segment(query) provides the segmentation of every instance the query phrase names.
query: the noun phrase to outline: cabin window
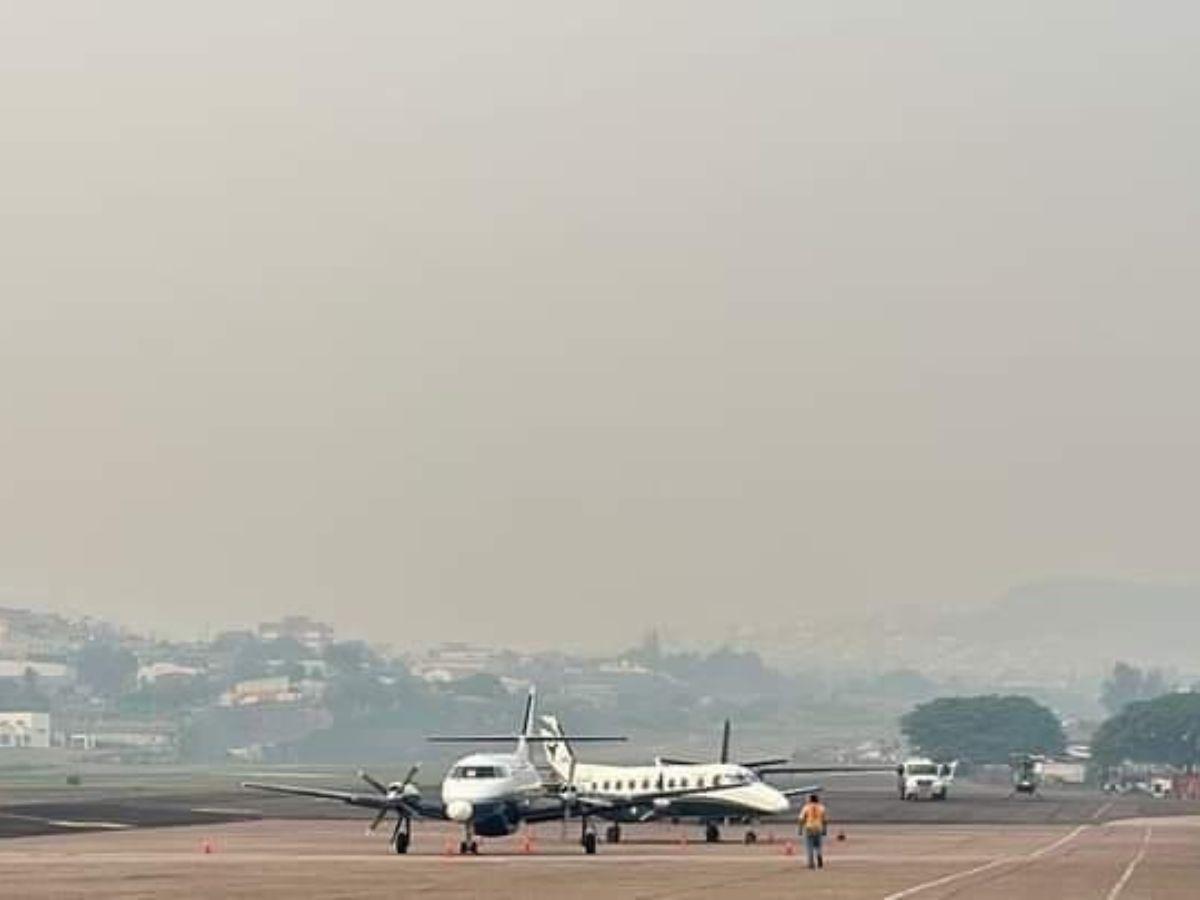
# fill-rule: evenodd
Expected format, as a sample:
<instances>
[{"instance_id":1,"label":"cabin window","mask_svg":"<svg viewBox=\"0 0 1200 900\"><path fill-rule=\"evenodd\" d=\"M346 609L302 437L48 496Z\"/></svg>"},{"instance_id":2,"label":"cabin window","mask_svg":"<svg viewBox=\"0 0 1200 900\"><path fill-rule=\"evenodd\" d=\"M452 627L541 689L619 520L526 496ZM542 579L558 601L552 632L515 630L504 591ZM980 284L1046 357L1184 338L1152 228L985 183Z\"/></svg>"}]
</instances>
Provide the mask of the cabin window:
<instances>
[{"instance_id":1,"label":"cabin window","mask_svg":"<svg viewBox=\"0 0 1200 900\"><path fill-rule=\"evenodd\" d=\"M674 778L670 778L667 783L669 789L674 789L676 785L676 782Z\"/></svg>"},{"instance_id":2,"label":"cabin window","mask_svg":"<svg viewBox=\"0 0 1200 900\"><path fill-rule=\"evenodd\" d=\"M615 791L621 791L623 787L623 783L620 779L615 782Z\"/></svg>"},{"instance_id":3,"label":"cabin window","mask_svg":"<svg viewBox=\"0 0 1200 900\"><path fill-rule=\"evenodd\" d=\"M608 790L610 789L610 782L608 781L604 781L603 784L603 790L607 791Z\"/></svg>"},{"instance_id":4,"label":"cabin window","mask_svg":"<svg viewBox=\"0 0 1200 900\"><path fill-rule=\"evenodd\" d=\"M721 774L715 774L712 779L712 783L714 787L719 786L721 782Z\"/></svg>"},{"instance_id":5,"label":"cabin window","mask_svg":"<svg viewBox=\"0 0 1200 900\"><path fill-rule=\"evenodd\" d=\"M451 772L451 778L456 779L492 779L504 777L506 774L502 768L493 766L464 766L456 766Z\"/></svg>"},{"instance_id":6,"label":"cabin window","mask_svg":"<svg viewBox=\"0 0 1200 900\"><path fill-rule=\"evenodd\" d=\"M650 780L647 778L643 778L642 785L642 790L648 790L650 786Z\"/></svg>"},{"instance_id":7,"label":"cabin window","mask_svg":"<svg viewBox=\"0 0 1200 900\"><path fill-rule=\"evenodd\" d=\"M704 776L698 776L696 783L697 788L704 788Z\"/></svg>"},{"instance_id":8,"label":"cabin window","mask_svg":"<svg viewBox=\"0 0 1200 900\"><path fill-rule=\"evenodd\" d=\"M689 779L685 777L680 780L680 786L685 789L689 787Z\"/></svg>"}]
</instances>

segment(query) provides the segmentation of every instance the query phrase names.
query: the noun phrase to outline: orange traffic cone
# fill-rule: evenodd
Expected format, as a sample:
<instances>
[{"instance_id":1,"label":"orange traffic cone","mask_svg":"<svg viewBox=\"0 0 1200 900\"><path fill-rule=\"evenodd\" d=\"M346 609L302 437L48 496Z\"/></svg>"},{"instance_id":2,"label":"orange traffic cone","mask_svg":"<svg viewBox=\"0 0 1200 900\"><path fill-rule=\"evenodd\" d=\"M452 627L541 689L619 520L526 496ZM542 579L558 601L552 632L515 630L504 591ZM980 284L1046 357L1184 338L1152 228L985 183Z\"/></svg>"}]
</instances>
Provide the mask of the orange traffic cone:
<instances>
[{"instance_id":1,"label":"orange traffic cone","mask_svg":"<svg viewBox=\"0 0 1200 900\"><path fill-rule=\"evenodd\" d=\"M215 849L213 843L210 838L205 838L201 843L201 854L208 855L213 853Z\"/></svg>"}]
</instances>

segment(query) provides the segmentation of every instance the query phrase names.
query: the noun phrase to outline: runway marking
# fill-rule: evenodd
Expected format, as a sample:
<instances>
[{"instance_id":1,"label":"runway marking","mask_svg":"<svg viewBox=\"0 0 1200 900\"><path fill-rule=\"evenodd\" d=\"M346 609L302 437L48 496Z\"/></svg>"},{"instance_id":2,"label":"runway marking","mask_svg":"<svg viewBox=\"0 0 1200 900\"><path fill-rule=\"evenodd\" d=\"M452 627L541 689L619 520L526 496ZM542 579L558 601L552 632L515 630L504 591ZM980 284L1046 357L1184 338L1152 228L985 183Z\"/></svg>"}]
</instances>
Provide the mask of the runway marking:
<instances>
[{"instance_id":1,"label":"runway marking","mask_svg":"<svg viewBox=\"0 0 1200 900\"><path fill-rule=\"evenodd\" d=\"M1135 870L1146 856L1152 833L1152 826L1147 826L1144 832L1143 839L1139 850L1130 862L1118 880L1108 894L1106 900L1117 900L1123 890L1133 875Z\"/></svg>"},{"instance_id":2,"label":"runway marking","mask_svg":"<svg viewBox=\"0 0 1200 900\"><path fill-rule=\"evenodd\" d=\"M1036 860L1066 844L1091 827L1090 825L1080 825L1066 835L1030 853L1020 856L1005 856L995 859L988 863L948 875L904 889L886 896L883 900L901 900L927 890L955 882L1009 863L1018 863Z\"/></svg>"},{"instance_id":3,"label":"runway marking","mask_svg":"<svg viewBox=\"0 0 1200 900\"><path fill-rule=\"evenodd\" d=\"M194 813L224 815L255 816L262 816L261 810L257 810L232 807L197 807L189 809L189 812Z\"/></svg>"},{"instance_id":4,"label":"runway marking","mask_svg":"<svg viewBox=\"0 0 1200 900\"><path fill-rule=\"evenodd\" d=\"M0 813L0 818L41 823L56 827L84 829L88 828L114 830L134 828L131 824L100 821L83 821L54 819L45 817L7 813Z\"/></svg>"},{"instance_id":5,"label":"runway marking","mask_svg":"<svg viewBox=\"0 0 1200 900\"><path fill-rule=\"evenodd\" d=\"M1114 805L1115 801L1109 801L1100 807L1092 814L1091 819L1096 820L1100 818L1105 813Z\"/></svg>"}]
</instances>

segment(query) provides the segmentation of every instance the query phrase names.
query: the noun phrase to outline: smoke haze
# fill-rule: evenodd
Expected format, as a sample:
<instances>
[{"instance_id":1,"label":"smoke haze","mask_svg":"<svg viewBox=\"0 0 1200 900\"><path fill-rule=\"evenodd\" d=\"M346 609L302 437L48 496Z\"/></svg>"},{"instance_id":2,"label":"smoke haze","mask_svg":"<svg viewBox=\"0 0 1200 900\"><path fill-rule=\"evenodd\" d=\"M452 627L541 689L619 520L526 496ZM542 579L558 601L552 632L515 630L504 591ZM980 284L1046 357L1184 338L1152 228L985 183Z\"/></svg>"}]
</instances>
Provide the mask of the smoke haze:
<instances>
[{"instance_id":1,"label":"smoke haze","mask_svg":"<svg viewBox=\"0 0 1200 900\"><path fill-rule=\"evenodd\" d=\"M456 637L524 645L614 646L655 625L694 635L905 603L951 608L979 606L1030 580L1072 576L1182 583L1200 581L1194 539L1200 421L1196 418L1200 121L1199 14L1192 4L1005 3L987 10L958 3L696 2L463 4L268 2L8 4L0 13L0 247L0 602L75 609L181 635L297 611L333 621L342 631L400 643Z\"/></svg>"}]
</instances>

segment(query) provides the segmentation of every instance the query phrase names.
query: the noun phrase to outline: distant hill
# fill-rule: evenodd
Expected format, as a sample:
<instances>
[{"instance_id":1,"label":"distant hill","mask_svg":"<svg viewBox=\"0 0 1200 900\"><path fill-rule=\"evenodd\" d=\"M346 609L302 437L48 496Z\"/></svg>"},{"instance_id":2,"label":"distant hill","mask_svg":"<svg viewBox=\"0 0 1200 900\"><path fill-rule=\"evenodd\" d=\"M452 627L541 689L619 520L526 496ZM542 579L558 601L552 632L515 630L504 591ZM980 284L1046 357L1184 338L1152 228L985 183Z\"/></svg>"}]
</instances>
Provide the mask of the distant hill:
<instances>
[{"instance_id":1,"label":"distant hill","mask_svg":"<svg viewBox=\"0 0 1200 900\"><path fill-rule=\"evenodd\" d=\"M1197 634L1200 629L1200 585L1169 586L1156 584L1102 580L1057 580L1018 587L990 606L945 620L942 630L989 643L1027 642L1058 645L1083 659L1099 660L1124 659L1196 665Z\"/></svg>"}]
</instances>

